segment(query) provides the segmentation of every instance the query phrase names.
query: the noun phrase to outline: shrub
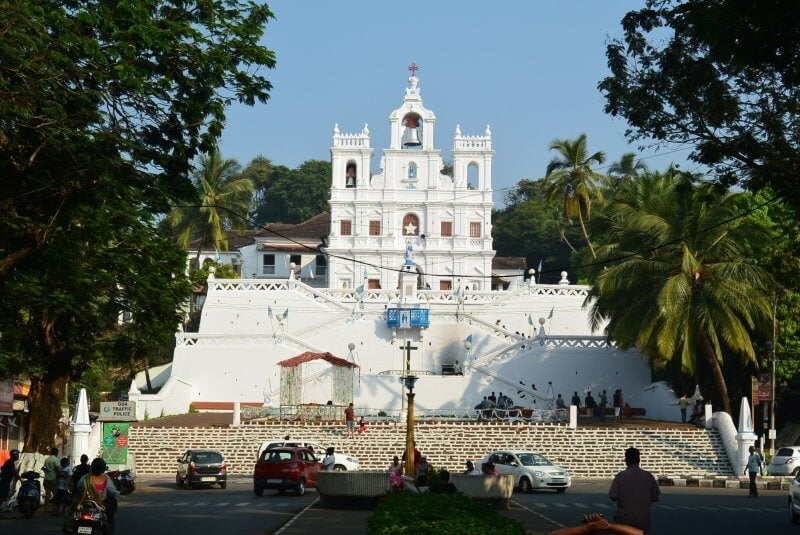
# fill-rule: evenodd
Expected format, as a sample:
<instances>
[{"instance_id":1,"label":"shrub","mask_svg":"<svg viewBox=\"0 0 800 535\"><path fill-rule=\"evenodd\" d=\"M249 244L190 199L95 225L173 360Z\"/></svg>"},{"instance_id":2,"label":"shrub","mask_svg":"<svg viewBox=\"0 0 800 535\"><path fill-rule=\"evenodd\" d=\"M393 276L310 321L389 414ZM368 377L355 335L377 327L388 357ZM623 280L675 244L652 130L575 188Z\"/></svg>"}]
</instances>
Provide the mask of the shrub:
<instances>
[{"instance_id":1,"label":"shrub","mask_svg":"<svg viewBox=\"0 0 800 535\"><path fill-rule=\"evenodd\" d=\"M489 505L460 494L425 494L401 493L390 497L383 503L379 505L368 521L368 534L373 535L439 535L449 533L464 535L502 534L513 535L527 533L522 523L502 516Z\"/></svg>"}]
</instances>

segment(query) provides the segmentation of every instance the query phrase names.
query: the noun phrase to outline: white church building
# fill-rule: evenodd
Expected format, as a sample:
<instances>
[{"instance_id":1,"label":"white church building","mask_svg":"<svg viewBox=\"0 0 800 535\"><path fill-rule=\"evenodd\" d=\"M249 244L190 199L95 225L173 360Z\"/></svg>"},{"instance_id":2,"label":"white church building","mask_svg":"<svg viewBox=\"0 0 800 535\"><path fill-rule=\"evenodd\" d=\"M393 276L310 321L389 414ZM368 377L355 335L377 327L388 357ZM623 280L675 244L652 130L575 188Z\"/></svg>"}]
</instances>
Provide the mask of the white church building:
<instances>
[{"instance_id":1,"label":"white church building","mask_svg":"<svg viewBox=\"0 0 800 535\"><path fill-rule=\"evenodd\" d=\"M463 135L456 124L452 145L452 172L445 172L441 151L435 145L436 115L423 106L419 81L412 70L401 106L389 114L390 146L382 151L378 173L371 173L373 152L368 126L352 135L333 128L330 212L295 227L273 225L254 233L224 258L238 268L242 279L209 279L198 332L179 332L172 364L161 373L159 393L142 394L131 388L139 418L188 412L190 405L247 403L269 407L345 405L352 400L359 411L399 411L404 405L404 388L399 378L411 372L418 378L415 386L417 410L471 410L485 395L504 393L519 407L547 408L559 393L569 402L573 394L607 392L609 402L614 391L621 388L627 402L657 417L665 400L653 394L650 366L638 352L619 350L590 328L584 304L589 287L570 284L565 272L559 285L541 285L526 275L524 264L504 263L505 270L494 269L491 231L493 146L490 128L477 135ZM142 373L135 383L144 389Z\"/></svg>"}]
</instances>

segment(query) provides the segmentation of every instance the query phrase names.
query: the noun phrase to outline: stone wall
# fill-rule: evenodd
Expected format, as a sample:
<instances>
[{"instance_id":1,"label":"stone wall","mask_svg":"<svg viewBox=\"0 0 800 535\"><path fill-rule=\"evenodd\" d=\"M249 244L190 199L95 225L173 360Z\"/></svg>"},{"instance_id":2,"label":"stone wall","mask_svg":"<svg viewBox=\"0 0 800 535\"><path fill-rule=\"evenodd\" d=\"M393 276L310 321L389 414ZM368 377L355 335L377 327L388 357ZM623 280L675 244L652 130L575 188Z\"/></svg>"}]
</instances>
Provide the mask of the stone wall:
<instances>
[{"instance_id":1,"label":"stone wall","mask_svg":"<svg viewBox=\"0 0 800 535\"><path fill-rule=\"evenodd\" d=\"M689 427L659 428L584 427L574 430L558 425L485 422L418 423L415 428L418 447L433 465L455 471L462 470L466 459L477 460L492 451L500 449L519 450L536 449L578 477L609 478L624 467L624 450L633 445L642 451L642 467L661 477L728 476L734 474L717 431ZM358 459L363 470L384 470L394 454L403 454L405 439L405 425L388 422L372 423L364 435L351 439L345 438L341 424L251 422L235 427L131 427L129 432L130 450L135 455L137 472L141 474L174 474L177 459L185 450L193 448L212 448L222 450L232 474L251 474L259 446L263 441L281 439L287 435L317 441Z\"/></svg>"}]
</instances>

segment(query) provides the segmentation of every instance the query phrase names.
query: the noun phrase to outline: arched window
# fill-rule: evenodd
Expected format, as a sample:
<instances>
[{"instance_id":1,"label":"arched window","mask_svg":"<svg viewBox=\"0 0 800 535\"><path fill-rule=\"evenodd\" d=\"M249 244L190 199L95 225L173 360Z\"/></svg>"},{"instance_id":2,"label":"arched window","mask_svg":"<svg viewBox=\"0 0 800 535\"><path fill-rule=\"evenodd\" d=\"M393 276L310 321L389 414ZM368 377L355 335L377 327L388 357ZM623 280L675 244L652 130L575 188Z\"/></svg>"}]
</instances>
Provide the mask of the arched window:
<instances>
[{"instance_id":1,"label":"arched window","mask_svg":"<svg viewBox=\"0 0 800 535\"><path fill-rule=\"evenodd\" d=\"M419 224L419 220L417 216L413 214L407 214L403 217L402 224L402 236L418 236L420 228Z\"/></svg>"},{"instance_id":2,"label":"arched window","mask_svg":"<svg viewBox=\"0 0 800 535\"><path fill-rule=\"evenodd\" d=\"M355 188L357 181L357 164L353 161L349 161L346 166L345 181L345 188Z\"/></svg>"},{"instance_id":3,"label":"arched window","mask_svg":"<svg viewBox=\"0 0 800 535\"><path fill-rule=\"evenodd\" d=\"M475 190L479 189L479 170L477 164L473 162L468 165L467 170L467 188L471 190Z\"/></svg>"}]
</instances>

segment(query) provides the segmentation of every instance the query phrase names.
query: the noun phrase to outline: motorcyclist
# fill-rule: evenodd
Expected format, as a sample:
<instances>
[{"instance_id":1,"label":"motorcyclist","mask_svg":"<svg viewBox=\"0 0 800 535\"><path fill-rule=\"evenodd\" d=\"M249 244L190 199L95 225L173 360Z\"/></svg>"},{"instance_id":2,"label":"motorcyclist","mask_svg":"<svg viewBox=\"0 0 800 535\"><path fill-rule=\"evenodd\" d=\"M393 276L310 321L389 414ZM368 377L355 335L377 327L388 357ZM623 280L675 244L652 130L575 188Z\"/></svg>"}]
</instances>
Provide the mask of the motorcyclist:
<instances>
[{"instance_id":1,"label":"motorcyclist","mask_svg":"<svg viewBox=\"0 0 800 535\"><path fill-rule=\"evenodd\" d=\"M76 485L78 507L86 499L94 501L105 508L106 515L109 521L112 522L117 508L117 497L120 493L109 476L105 472L107 468L105 461L101 458L95 458L90 465L91 472L83 477Z\"/></svg>"},{"instance_id":2,"label":"motorcyclist","mask_svg":"<svg viewBox=\"0 0 800 535\"><path fill-rule=\"evenodd\" d=\"M19 472L15 463L19 460L20 452L16 449L12 449L10 452L10 456L0 468L0 504L6 501L11 494L11 490L19 479Z\"/></svg>"}]
</instances>

